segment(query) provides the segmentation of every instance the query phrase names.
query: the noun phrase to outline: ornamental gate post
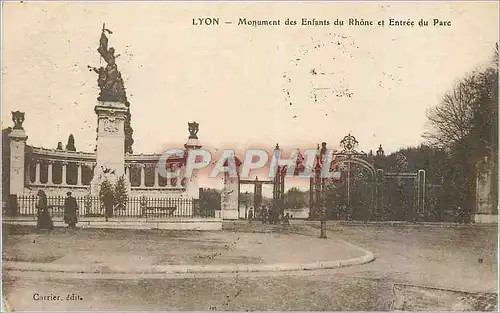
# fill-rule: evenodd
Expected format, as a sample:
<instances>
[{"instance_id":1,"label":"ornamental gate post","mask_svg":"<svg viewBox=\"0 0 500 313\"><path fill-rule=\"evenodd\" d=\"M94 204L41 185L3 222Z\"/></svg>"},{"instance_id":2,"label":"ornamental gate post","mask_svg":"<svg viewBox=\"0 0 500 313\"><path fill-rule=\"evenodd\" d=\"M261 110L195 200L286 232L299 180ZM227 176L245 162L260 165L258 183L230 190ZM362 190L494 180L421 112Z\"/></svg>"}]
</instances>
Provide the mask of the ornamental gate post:
<instances>
[{"instance_id":1,"label":"ornamental gate post","mask_svg":"<svg viewBox=\"0 0 500 313\"><path fill-rule=\"evenodd\" d=\"M377 220L381 220L383 216L384 212L383 211L383 189L384 177L384 173L383 169L377 169L376 173L375 186L375 217Z\"/></svg>"}]
</instances>

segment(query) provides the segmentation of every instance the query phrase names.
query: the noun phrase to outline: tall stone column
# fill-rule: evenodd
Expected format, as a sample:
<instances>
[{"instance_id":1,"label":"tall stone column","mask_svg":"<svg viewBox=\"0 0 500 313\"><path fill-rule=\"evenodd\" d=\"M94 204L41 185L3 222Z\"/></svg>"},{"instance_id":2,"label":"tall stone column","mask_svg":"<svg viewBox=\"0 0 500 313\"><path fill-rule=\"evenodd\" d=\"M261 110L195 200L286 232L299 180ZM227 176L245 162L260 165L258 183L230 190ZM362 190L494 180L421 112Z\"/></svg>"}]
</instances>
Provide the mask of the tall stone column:
<instances>
[{"instance_id":1,"label":"tall stone column","mask_svg":"<svg viewBox=\"0 0 500 313\"><path fill-rule=\"evenodd\" d=\"M68 162L63 161L62 164L62 178L61 185L67 185L67 168Z\"/></svg>"},{"instance_id":2,"label":"tall stone column","mask_svg":"<svg viewBox=\"0 0 500 313\"><path fill-rule=\"evenodd\" d=\"M40 160L36 160L35 171L35 184L39 184L41 183L40 179L41 175L41 162Z\"/></svg>"},{"instance_id":3,"label":"tall stone column","mask_svg":"<svg viewBox=\"0 0 500 313\"><path fill-rule=\"evenodd\" d=\"M225 172L224 175L224 187L221 194L221 217L226 220L235 220L239 218L238 210L239 202L238 204L239 192L239 178L231 176L230 173Z\"/></svg>"},{"instance_id":4,"label":"tall stone column","mask_svg":"<svg viewBox=\"0 0 500 313\"><path fill-rule=\"evenodd\" d=\"M476 223L498 223L498 213L495 209L495 202L493 199L493 194L492 189L493 183L492 179L495 179L494 166L493 160L487 156L481 161L477 165L476 190L476 212L474 219Z\"/></svg>"},{"instance_id":5,"label":"tall stone column","mask_svg":"<svg viewBox=\"0 0 500 313\"><path fill-rule=\"evenodd\" d=\"M199 123L193 122L188 124L188 128L190 135L185 145L184 146L188 153L192 150L199 149L202 147L197 136L198 131L199 127ZM198 174L195 169L190 178L186 178L186 185L185 185L188 198L199 200L199 191Z\"/></svg>"},{"instance_id":6,"label":"tall stone column","mask_svg":"<svg viewBox=\"0 0 500 313\"><path fill-rule=\"evenodd\" d=\"M91 185L91 192L94 196L99 194L100 184L107 179L113 184L115 183L117 178L124 174L125 160L124 141L125 139L124 126L127 110L126 104L120 102L100 101L95 107L95 112L98 118L97 142L96 157L96 165Z\"/></svg>"},{"instance_id":7,"label":"tall stone column","mask_svg":"<svg viewBox=\"0 0 500 313\"><path fill-rule=\"evenodd\" d=\"M140 187L145 187L145 164L141 164L139 165L140 167Z\"/></svg>"},{"instance_id":8,"label":"tall stone column","mask_svg":"<svg viewBox=\"0 0 500 313\"><path fill-rule=\"evenodd\" d=\"M53 184L53 180L52 173L53 169L52 165L53 167L53 163L50 159L48 162L48 173L47 184L49 185Z\"/></svg>"},{"instance_id":9,"label":"tall stone column","mask_svg":"<svg viewBox=\"0 0 500 313\"><path fill-rule=\"evenodd\" d=\"M10 140L10 191L9 189L10 194L16 195L24 193L25 181L25 149L27 138L28 138L22 126L24 119L24 112L15 111L17 112L12 112L12 119L15 125L8 136Z\"/></svg>"},{"instance_id":10,"label":"tall stone column","mask_svg":"<svg viewBox=\"0 0 500 313\"><path fill-rule=\"evenodd\" d=\"M184 186L186 189L186 194L188 198L192 200L192 212L187 214L191 215L196 216L200 209L199 204L200 206L199 199L200 198L198 176L197 170L194 170L191 175L191 177L185 177L181 179L181 186L184 180ZM185 145L184 146L186 150L187 154L185 155L189 156L190 151L200 149L201 145L197 136L199 124L195 122L191 122L193 123L188 123L188 128L190 135Z\"/></svg>"},{"instance_id":11,"label":"tall stone column","mask_svg":"<svg viewBox=\"0 0 500 313\"><path fill-rule=\"evenodd\" d=\"M125 182L128 187L129 193L130 195L131 183L131 173L132 165L130 164L125 164Z\"/></svg>"},{"instance_id":12,"label":"tall stone column","mask_svg":"<svg viewBox=\"0 0 500 313\"><path fill-rule=\"evenodd\" d=\"M77 162L77 184L78 186L82 186L83 185L82 174L82 169L83 163L79 162L78 164Z\"/></svg>"},{"instance_id":13,"label":"tall stone column","mask_svg":"<svg viewBox=\"0 0 500 313\"><path fill-rule=\"evenodd\" d=\"M154 166L154 186L155 188L159 186L159 179L158 175L159 175L157 166Z\"/></svg>"}]
</instances>

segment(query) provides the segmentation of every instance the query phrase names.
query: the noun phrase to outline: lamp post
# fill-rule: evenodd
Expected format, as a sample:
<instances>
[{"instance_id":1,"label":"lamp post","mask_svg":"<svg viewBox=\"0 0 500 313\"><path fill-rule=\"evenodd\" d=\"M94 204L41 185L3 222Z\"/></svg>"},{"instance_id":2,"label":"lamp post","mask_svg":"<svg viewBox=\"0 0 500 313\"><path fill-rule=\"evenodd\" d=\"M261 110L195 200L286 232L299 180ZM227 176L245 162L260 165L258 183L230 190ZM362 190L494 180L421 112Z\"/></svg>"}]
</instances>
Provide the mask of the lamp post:
<instances>
[{"instance_id":1,"label":"lamp post","mask_svg":"<svg viewBox=\"0 0 500 313\"><path fill-rule=\"evenodd\" d=\"M325 239L327 238L326 231L326 206L325 199L326 201L325 192L325 178L321 178L321 197L320 201L321 209L321 227L320 238Z\"/></svg>"},{"instance_id":2,"label":"lamp post","mask_svg":"<svg viewBox=\"0 0 500 313\"><path fill-rule=\"evenodd\" d=\"M319 196L317 200L319 205L320 215L320 238L325 239L327 238L326 233L326 206L325 199L326 201L325 191L326 193L325 186L325 179L322 174L323 166L330 166L330 164L324 164L325 160L325 156L327 149L326 147L327 143L322 141L322 147L319 153L319 167L317 170L316 175L318 191Z\"/></svg>"}]
</instances>

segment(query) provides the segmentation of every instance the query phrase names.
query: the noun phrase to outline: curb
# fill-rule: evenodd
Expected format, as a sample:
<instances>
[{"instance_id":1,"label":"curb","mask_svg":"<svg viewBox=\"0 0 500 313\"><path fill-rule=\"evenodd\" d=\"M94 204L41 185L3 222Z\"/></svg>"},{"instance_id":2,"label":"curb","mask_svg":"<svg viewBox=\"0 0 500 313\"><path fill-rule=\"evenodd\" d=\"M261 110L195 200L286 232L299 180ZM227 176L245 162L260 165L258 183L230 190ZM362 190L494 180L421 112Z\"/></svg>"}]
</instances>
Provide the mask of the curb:
<instances>
[{"instance_id":1,"label":"curb","mask_svg":"<svg viewBox=\"0 0 500 313\"><path fill-rule=\"evenodd\" d=\"M182 218L170 219L149 219L139 218L134 220L123 218L124 219L115 218L108 221L93 219L87 219L85 218L78 221L77 225L79 229L118 229L141 230L151 230L155 229L174 230L188 230L211 231L218 231L222 229L222 219L207 218L191 219ZM29 226L33 227L36 226L36 218L2 218L2 224L7 225ZM58 221L54 220L54 227L61 228L65 228L68 226L62 221Z\"/></svg>"},{"instance_id":2,"label":"curb","mask_svg":"<svg viewBox=\"0 0 500 313\"><path fill-rule=\"evenodd\" d=\"M51 263L41 263L21 262L3 261L3 269L7 271L15 271L59 273L79 273L83 274L87 273L116 274L176 274L199 273L229 273L252 272L300 271L305 270L331 269L364 264L373 261L375 258L371 252L343 241L345 243L363 252L363 256L358 257L345 260L325 261L302 263L253 264L236 264L214 265L159 265L132 267L123 267L112 265L67 265Z\"/></svg>"},{"instance_id":3,"label":"curb","mask_svg":"<svg viewBox=\"0 0 500 313\"><path fill-rule=\"evenodd\" d=\"M331 220L326 223L327 226L371 226L375 225L384 226L396 226L417 227L421 226L434 227L493 227L498 227L498 223L468 223L446 222L418 222L396 221L351 221L335 220ZM315 227L321 220L304 220L304 224L310 226Z\"/></svg>"}]
</instances>

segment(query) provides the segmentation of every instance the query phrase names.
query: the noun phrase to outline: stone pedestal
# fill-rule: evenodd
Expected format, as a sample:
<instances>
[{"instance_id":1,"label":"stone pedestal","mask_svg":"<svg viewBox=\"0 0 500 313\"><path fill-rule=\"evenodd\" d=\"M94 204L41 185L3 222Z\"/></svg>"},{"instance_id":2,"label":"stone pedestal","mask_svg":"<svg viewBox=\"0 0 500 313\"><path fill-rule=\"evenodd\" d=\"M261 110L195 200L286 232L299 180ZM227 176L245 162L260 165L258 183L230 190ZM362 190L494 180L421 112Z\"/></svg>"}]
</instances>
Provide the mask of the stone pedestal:
<instances>
[{"instance_id":1,"label":"stone pedestal","mask_svg":"<svg viewBox=\"0 0 500 313\"><path fill-rule=\"evenodd\" d=\"M221 214L223 219L228 220L235 220L239 218L238 213L238 208L239 186L239 177L231 177L229 173L225 172L224 175L224 187L221 196Z\"/></svg>"},{"instance_id":2,"label":"stone pedestal","mask_svg":"<svg viewBox=\"0 0 500 313\"><path fill-rule=\"evenodd\" d=\"M10 139L10 188L9 193L15 195L24 193L25 181L25 149L27 137L25 132L23 128L13 128L10 134L8 135Z\"/></svg>"},{"instance_id":3,"label":"stone pedestal","mask_svg":"<svg viewBox=\"0 0 500 313\"><path fill-rule=\"evenodd\" d=\"M200 198L199 189L198 174L196 170L194 170L190 178L186 178L186 193L188 198L196 200ZM197 138L189 138L185 145L184 145L187 151L193 150L201 148L201 144Z\"/></svg>"},{"instance_id":4,"label":"stone pedestal","mask_svg":"<svg viewBox=\"0 0 500 313\"><path fill-rule=\"evenodd\" d=\"M126 104L119 102L104 102L100 101L95 108L98 120L96 159L96 165L91 183L91 195L98 196L101 183L105 180L109 180L113 185L119 177L125 174L125 151L124 147L125 137L124 127L127 110Z\"/></svg>"},{"instance_id":5,"label":"stone pedestal","mask_svg":"<svg viewBox=\"0 0 500 313\"><path fill-rule=\"evenodd\" d=\"M498 223L498 214L493 197L493 179L496 179L493 167L494 167L494 162L488 157L486 157L477 164L476 196L476 213L474 219L476 223Z\"/></svg>"}]
</instances>

